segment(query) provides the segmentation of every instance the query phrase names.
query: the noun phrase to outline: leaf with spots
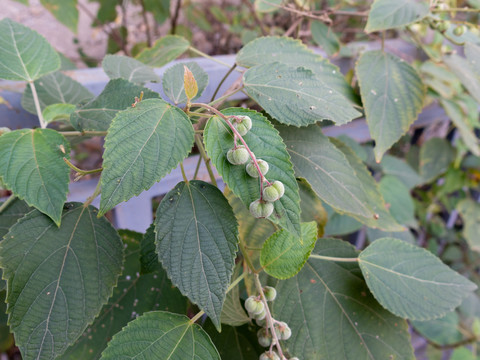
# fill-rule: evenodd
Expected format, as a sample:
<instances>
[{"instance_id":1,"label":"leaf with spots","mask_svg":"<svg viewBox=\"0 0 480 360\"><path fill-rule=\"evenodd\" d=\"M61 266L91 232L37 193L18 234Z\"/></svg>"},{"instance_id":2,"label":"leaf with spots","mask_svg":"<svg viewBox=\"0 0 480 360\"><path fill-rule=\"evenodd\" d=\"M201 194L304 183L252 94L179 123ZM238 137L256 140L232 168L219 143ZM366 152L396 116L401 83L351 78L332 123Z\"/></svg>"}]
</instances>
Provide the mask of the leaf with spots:
<instances>
[{"instance_id":1,"label":"leaf with spots","mask_svg":"<svg viewBox=\"0 0 480 360\"><path fill-rule=\"evenodd\" d=\"M383 238L375 241L359 254L358 262L367 282L368 286L375 297L386 309L399 316L413 320L429 320L440 317L451 311L461 304L463 300L477 288L475 284L454 271L430 252L401 240L392 238Z\"/></svg>"},{"instance_id":2,"label":"leaf with spots","mask_svg":"<svg viewBox=\"0 0 480 360\"><path fill-rule=\"evenodd\" d=\"M100 206L100 214L103 214L119 203L125 201L149 188L159 181L173 169L189 154L194 142L194 131L190 121L183 111L160 99L148 99L140 102L134 107L120 113L114 119L105 140L105 147L103 169L101 178L102 192Z\"/></svg>"},{"instance_id":3,"label":"leaf with spots","mask_svg":"<svg viewBox=\"0 0 480 360\"><path fill-rule=\"evenodd\" d=\"M79 203L67 203L63 212L61 226L57 227L48 217L36 210L29 213L13 226L0 245L0 264L4 271L3 275L7 282L7 296L9 323L22 354L22 359L53 359L61 354L81 336L88 324L92 322L112 293L113 288L121 271L123 256L123 246L120 238L110 223L104 218L97 219L97 210L91 206L85 207Z\"/></svg>"},{"instance_id":4,"label":"leaf with spots","mask_svg":"<svg viewBox=\"0 0 480 360\"><path fill-rule=\"evenodd\" d=\"M125 246L125 259L123 265L124 269L111 298L102 309L92 325L87 328L77 342L62 355L58 360L70 360L87 359L92 360L99 359L109 340L132 320L146 312L154 310L161 310L179 313L185 313L187 309L187 300L177 289L173 287L164 270L160 268L150 274L141 274L139 257L140 253L140 242L143 236L136 232L120 229L119 233Z\"/></svg>"},{"instance_id":5,"label":"leaf with spots","mask_svg":"<svg viewBox=\"0 0 480 360\"><path fill-rule=\"evenodd\" d=\"M220 356L208 335L200 326L191 322L189 318L183 315L174 314L166 312L156 311L147 313L128 324L121 332L117 333L109 343L107 348L102 354L101 360L151 359L206 360L220 360Z\"/></svg>"},{"instance_id":6,"label":"leaf with spots","mask_svg":"<svg viewBox=\"0 0 480 360\"><path fill-rule=\"evenodd\" d=\"M264 116L257 112L241 108L230 108L222 111L225 115L240 115L249 116L252 121L252 128L243 138L257 158L265 161L270 165L266 178L271 182L277 180L283 182L285 189L285 194L278 200L274 202L274 212L268 219L300 237L300 200L298 187L292 167L290 157L278 132ZM213 163L225 182L233 193L239 197L247 207L254 201L260 198L260 188L259 179L249 176L245 170L245 166L233 165L228 161L226 155L229 149L234 148L234 141L233 134L227 124L219 117L212 117L207 123L204 134L204 139L207 152Z\"/></svg>"},{"instance_id":7,"label":"leaf with spots","mask_svg":"<svg viewBox=\"0 0 480 360\"><path fill-rule=\"evenodd\" d=\"M378 304L370 293L356 262L336 262L310 258L300 272L294 278L276 282L277 297L272 306L274 319L287 322L292 331L292 337L285 342L284 349L292 356L305 360L330 359L341 360L358 359L381 360L389 359L404 360L415 360L406 321L393 315ZM313 252L317 255L351 258L358 256L355 248L346 242L336 239L319 239Z\"/></svg>"},{"instance_id":8,"label":"leaf with spots","mask_svg":"<svg viewBox=\"0 0 480 360\"><path fill-rule=\"evenodd\" d=\"M220 329L220 317L226 292L232 275L237 248L238 236L238 225L230 205L218 188L203 181L194 180L187 183L181 182L164 197L157 211L155 220L156 246L159 258L175 286L210 317L217 328Z\"/></svg>"}]
</instances>

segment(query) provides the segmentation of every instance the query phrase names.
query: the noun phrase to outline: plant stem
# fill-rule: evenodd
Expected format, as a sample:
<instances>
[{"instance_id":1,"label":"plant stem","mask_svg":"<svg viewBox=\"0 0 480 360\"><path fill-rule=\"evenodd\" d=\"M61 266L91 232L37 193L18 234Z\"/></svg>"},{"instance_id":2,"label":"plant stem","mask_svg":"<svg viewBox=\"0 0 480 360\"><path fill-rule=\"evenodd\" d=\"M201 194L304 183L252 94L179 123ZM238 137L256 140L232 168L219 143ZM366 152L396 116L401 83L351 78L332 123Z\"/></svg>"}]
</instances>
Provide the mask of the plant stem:
<instances>
[{"instance_id":1,"label":"plant stem","mask_svg":"<svg viewBox=\"0 0 480 360\"><path fill-rule=\"evenodd\" d=\"M102 168L101 168L90 170L83 170L77 167L73 164L66 158L64 157L63 159L66 164L73 170L81 175L93 174L94 173L100 172L104 169Z\"/></svg>"},{"instance_id":2,"label":"plant stem","mask_svg":"<svg viewBox=\"0 0 480 360\"><path fill-rule=\"evenodd\" d=\"M181 7L181 0L177 0L177 2L175 8L174 14L171 18L171 26L170 33L174 35L176 32L177 21L179 16L179 14Z\"/></svg>"},{"instance_id":3,"label":"plant stem","mask_svg":"<svg viewBox=\"0 0 480 360\"><path fill-rule=\"evenodd\" d=\"M227 99L237 93L243 90L244 88L243 84L242 86L235 90L231 92L226 94L219 98L207 104L212 106Z\"/></svg>"},{"instance_id":4,"label":"plant stem","mask_svg":"<svg viewBox=\"0 0 480 360\"><path fill-rule=\"evenodd\" d=\"M464 7L466 8L457 8L439 9L434 9L430 10L434 13L439 12L471 12L480 13L480 9L476 9L470 8Z\"/></svg>"},{"instance_id":5,"label":"plant stem","mask_svg":"<svg viewBox=\"0 0 480 360\"><path fill-rule=\"evenodd\" d=\"M266 315L267 321L267 325L270 329L271 334L279 355L281 360L285 359L280 345L279 340L275 331L274 324L274 320L270 312L267 301L264 294L262 285L260 281L259 276L256 272L254 276L256 288L258 292L260 295L261 299L264 304Z\"/></svg>"},{"instance_id":6,"label":"plant stem","mask_svg":"<svg viewBox=\"0 0 480 360\"><path fill-rule=\"evenodd\" d=\"M199 112L195 112L189 111L186 113L190 116L207 117L211 117L214 115L204 114Z\"/></svg>"},{"instance_id":7,"label":"plant stem","mask_svg":"<svg viewBox=\"0 0 480 360\"><path fill-rule=\"evenodd\" d=\"M268 34L262 22L258 16L256 9L254 7L253 3L249 0L243 0L243 1L247 7L248 7L255 22L259 27L261 31L263 36L267 36Z\"/></svg>"},{"instance_id":8,"label":"plant stem","mask_svg":"<svg viewBox=\"0 0 480 360\"><path fill-rule=\"evenodd\" d=\"M47 123L45 123L40 105L38 96L34 83L34 81L29 81L30 86L31 88L32 94L34 101L37 114L37 116L38 116L41 128L43 129L47 127Z\"/></svg>"},{"instance_id":9,"label":"plant stem","mask_svg":"<svg viewBox=\"0 0 480 360\"><path fill-rule=\"evenodd\" d=\"M145 25L145 30L147 41L148 48L152 46L152 40L150 32L150 26L148 20L147 13L145 7L144 0L140 0L140 4L142 8L142 13L143 21Z\"/></svg>"},{"instance_id":10,"label":"plant stem","mask_svg":"<svg viewBox=\"0 0 480 360\"><path fill-rule=\"evenodd\" d=\"M339 262L358 262L358 258L348 258L332 257L313 254L312 255L311 253L310 258L324 260Z\"/></svg>"},{"instance_id":11,"label":"plant stem","mask_svg":"<svg viewBox=\"0 0 480 360\"><path fill-rule=\"evenodd\" d=\"M89 197L83 205L84 208L88 207L99 194L100 194L101 190L101 181L99 178L99 180L93 194Z\"/></svg>"},{"instance_id":12,"label":"plant stem","mask_svg":"<svg viewBox=\"0 0 480 360\"><path fill-rule=\"evenodd\" d=\"M182 174L182 175L184 182L188 184L188 182L189 182L184 169L183 162L180 162L180 166Z\"/></svg>"},{"instance_id":13,"label":"plant stem","mask_svg":"<svg viewBox=\"0 0 480 360\"><path fill-rule=\"evenodd\" d=\"M242 241L242 239L240 239L239 246L244 258L245 262L250 270L255 274L258 272L255 268L247 252L246 247Z\"/></svg>"},{"instance_id":14,"label":"plant stem","mask_svg":"<svg viewBox=\"0 0 480 360\"><path fill-rule=\"evenodd\" d=\"M201 318L205 313L202 309L201 311L197 313L194 317L191 318L189 322L191 323L189 324L193 324Z\"/></svg>"},{"instance_id":15,"label":"plant stem","mask_svg":"<svg viewBox=\"0 0 480 360\"><path fill-rule=\"evenodd\" d=\"M65 131L63 132L59 132L61 135L66 136L105 136L107 135L107 131Z\"/></svg>"},{"instance_id":16,"label":"plant stem","mask_svg":"<svg viewBox=\"0 0 480 360\"><path fill-rule=\"evenodd\" d=\"M195 48L191 46L190 45L189 50L192 52L200 56L204 57L220 64L229 68L231 67L231 65L215 58ZM236 69L238 70L236 71L242 71L240 70Z\"/></svg>"},{"instance_id":17,"label":"plant stem","mask_svg":"<svg viewBox=\"0 0 480 360\"><path fill-rule=\"evenodd\" d=\"M206 153L205 149L202 142L200 135L196 135L195 138L195 142L202 158L203 158L212 183L214 186L218 186L216 181L215 176L211 167L210 159Z\"/></svg>"},{"instance_id":18,"label":"plant stem","mask_svg":"<svg viewBox=\"0 0 480 360\"><path fill-rule=\"evenodd\" d=\"M233 71L236 67L237 65L235 62L233 65L223 77L219 83L217 87L214 92L213 96L211 98L210 102L214 101L217 94L223 84L228 77Z\"/></svg>"},{"instance_id":19,"label":"plant stem","mask_svg":"<svg viewBox=\"0 0 480 360\"><path fill-rule=\"evenodd\" d=\"M199 157L196 167L193 178L193 180L196 180L201 163L202 159L202 156L199 156Z\"/></svg>"},{"instance_id":20,"label":"plant stem","mask_svg":"<svg viewBox=\"0 0 480 360\"><path fill-rule=\"evenodd\" d=\"M0 207L0 214L5 210L6 210L11 203L15 200L16 196L12 194Z\"/></svg>"}]
</instances>

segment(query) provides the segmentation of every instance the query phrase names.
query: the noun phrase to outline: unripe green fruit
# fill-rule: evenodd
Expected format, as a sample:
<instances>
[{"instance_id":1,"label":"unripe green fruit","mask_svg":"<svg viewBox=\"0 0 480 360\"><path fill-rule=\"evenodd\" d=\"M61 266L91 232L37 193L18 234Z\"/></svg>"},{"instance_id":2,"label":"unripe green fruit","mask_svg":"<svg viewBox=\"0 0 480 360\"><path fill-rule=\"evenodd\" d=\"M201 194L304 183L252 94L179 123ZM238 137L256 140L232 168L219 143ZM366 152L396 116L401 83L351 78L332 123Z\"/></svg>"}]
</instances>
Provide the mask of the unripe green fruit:
<instances>
[{"instance_id":1,"label":"unripe green fruit","mask_svg":"<svg viewBox=\"0 0 480 360\"><path fill-rule=\"evenodd\" d=\"M287 326L281 332L281 340L287 340L291 337L292 333L291 329Z\"/></svg>"},{"instance_id":2,"label":"unripe green fruit","mask_svg":"<svg viewBox=\"0 0 480 360\"><path fill-rule=\"evenodd\" d=\"M450 22L448 21L443 21L439 23L437 27L437 30L443 33L443 32L447 31L450 25Z\"/></svg>"},{"instance_id":3,"label":"unripe green fruit","mask_svg":"<svg viewBox=\"0 0 480 360\"><path fill-rule=\"evenodd\" d=\"M249 158L249 154L247 150L244 145L240 145L233 149L230 149L227 153L227 159L231 164L236 165L241 165L245 163L246 163Z\"/></svg>"},{"instance_id":4,"label":"unripe green fruit","mask_svg":"<svg viewBox=\"0 0 480 360\"><path fill-rule=\"evenodd\" d=\"M264 327L268 324L266 324L266 320L264 319L258 320L260 319L254 319L256 320L256 324L261 327Z\"/></svg>"},{"instance_id":5,"label":"unripe green fruit","mask_svg":"<svg viewBox=\"0 0 480 360\"><path fill-rule=\"evenodd\" d=\"M252 127L252 121L250 117L246 116L239 115L235 117L241 119L240 123L239 121L238 123L236 119L233 123L233 125L241 136L244 136Z\"/></svg>"},{"instance_id":6,"label":"unripe green fruit","mask_svg":"<svg viewBox=\"0 0 480 360\"><path fill-rule=\"evenodd\" d=\"M258 178L259 174L257 169L253 161L250 161L246 166L246 170L248 174L249 175L254 178ZM261 172L264 175L268 173L269 167L268 163L265 161L257 158L257 162Z\"/></svg>"},{"instance_id":7,"label":"unripe green fruit","mask_svg":"<svg viewBox=\"0 0 480 360\"><path fill-rule=\"evenodd\" d=\"M256 321L265 319L266 315L266 312L264 308L263 308L262 312L258 313L260 314L255 314L254 317Z\"/></svg>"},{"instance_id":8,"label":"unripe green fruit","mask_svg":"<svg viewBox=\"0 0 480 360\"><path fill-rule=\"evenodd\" d=\"M264 294L267 301L271 301L275 300L277 293L275 288L269 286L265 286L264 290Z\"/></svg>"},{"instance_id":9,"label":"unripe green fruit","mask_svg":"<svg viewBox=\"0 0 480 360\"><path fill-rule=\"evenodd\" d=\"M250 213L256 218L265 218L269 216L273 213L274 207L274 206L271 202L267 202L259 199L251 203L249 207Z\"/></svg>"},{"instance_id":10,"label":"unripe green fruit","mask_svg":"<svg viewBox=\"0 0 480 360\"><path fill-rule=\"evenodd\" d=\"M280 360L280 358L277 353L272 351L272 352L267 351L267 352L261 354L259 360Z\"/></svg>"},{"instance_id":11,"label":"unripe green fruit","mask_svg":"<svg viewBox=\"0 0 480 360\"><path fill-rule=\"evenodd\" d=\"M258 299L254 296L250 296L245 302L245 308L248 312L248 313L252 315L256 315L262 313L263 310L264 312L264 305L262 301Z\"/></svg>"},{"instance_id":12,"label":"unripe green fruit","mask_svg":"<svg viewBox=\"0 0 480 360\"><path fill-rule=\"evenodd\" d=\"M280 340L286 340L290 338L292 334L291 330L288 325L284 322L276 322L274 326L275 332L277 336Z\"/></svg>"},{"instance_id":13,"label":"unripe green fruit","mask_svg":"<svg viewBox=\"0 0 480 360\"><path fill-rule=\"evenodd\" d=\"M264 327L257 332L257 336L259 344L263 347L268 347L270 346L272 341L272 337L270 333Z\"/></svg>"},{"instance_id":14,"label":"unripe green fruit","mask_svg":"<svg viewBox=\"0 0 480 360\"><path fill-rule=\"evenodd\" d=\"M462 25L458 26L453 30L454 35L459 36L463 35L465 31L465 27Z\"/></svg>"},{"instance_id":15,"label":"unripe green fruit","mask_svg":"<svg viewBox=\"0 0 480 360\"><path fill-rule=\"evenodd\" d=\"M285 191L283 183L279 181L274 181L270 186L266 186L263 190L263 199L270 202L273 202L279 199L283 196Z\"/></svg>"}]
</instances>

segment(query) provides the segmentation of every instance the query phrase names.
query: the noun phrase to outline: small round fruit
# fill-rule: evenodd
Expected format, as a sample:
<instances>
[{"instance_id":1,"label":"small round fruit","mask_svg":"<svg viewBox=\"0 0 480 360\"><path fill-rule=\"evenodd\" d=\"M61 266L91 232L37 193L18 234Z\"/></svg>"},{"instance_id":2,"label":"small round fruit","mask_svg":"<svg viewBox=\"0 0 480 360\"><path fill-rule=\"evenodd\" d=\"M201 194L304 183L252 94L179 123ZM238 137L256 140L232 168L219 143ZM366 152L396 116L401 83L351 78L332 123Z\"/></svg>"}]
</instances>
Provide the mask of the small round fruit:
<instances>
[{"instance_id":1,"label":"small round fruit","mask_svg":"<svg viewBox=\"0 0 480 360\"><path fill-rule=\"evenodd\" d=\"M272 341L272 337L270 333L264 327L257 332L257 336L259 344L263 347L268 347L271 345Z\"/></svg>"},{"instance_id":2,"label":"small round fruit","mask_svg":"<svg viewBox=\"0 0 480 360\"><path fill-rule=\"evenodd\" d=\"M281 340L287 340L291 337L292 333L291 329L287 326L281 332Z\"/></svg>"},{"instance_id":3,"label":"small round fruit","mask_svg":"<svg viewBox=\"0 0 480 360\"><path fill-rule=\"evenodd\" d=\"M252 121L250 117L248 116L237 115L235 120L233 123L233 125L241 136L244 136L252 127ZM241 121L237 121L238 118Z\"/></svg>"},{"instance_id":4,"label":"small round fruit","mask_svg":"<svg viewBox=\"0 0 480 360\"><path fill-rule=\"evenodd\" d=\"M245 302L244 306L247 311L247 312L251 313L255 312L257 308L257 304L256 297L254 296L250 296Z\"/></svg>"},{"instance_id":5,"label":"small round fruit","mask_svg":"<svg viewBox=\"0 0 480 360\"><path fill-rule=\"evenodd\" d=\"M261 354L259 360L280 360L280 357L276 354L278 353L271 351L273 352L268 351Z\"/></svg>"},{"instance_id":6,"label":"small round fruit","mask_svg":"<svg viewBox=\"0 0 480 360\"><path fill-rule=\"evenodd\" d=\"M246 170L248 174L249 175L254 178L258 178L259 174L257 169L253 161L250 161L246 166ZM265 161L257 158L257 162L259 167L262 174L263 175L267 174L269 167L268 163Z\"/></svg>"},{"instance_id":7,"label":"small round fruit","mask_svg":"<svg viewBox=\"0 0 480 360\"><path fill-rule=\"evenodd\" d=\"M259 199L252 202L249 207L250 213L256 218L265 218L269 216L273 213L274 207L274 205L270 202L269 202Z\"/></svg>"},{"instance_id":8,"label":"small round fruit","mask_svg":"<svg viewBox=\"0 0 480 360\"><path fill-rule=\"evenodd\" d=\"M463 35L465 31L465 27L462 25L458 26L453 30L454 35L458 36L462 36Z\"/></svg>"},{"instance_id":9,"label":"small round fruit","mask_svg":"<svg viewBox=\"0 0 480 360\"><path fill-rule=\"evenodd\" d=\"M249 158L249 154L247 150L244 145L240 145L235 148L231 149L227 152L227 159L231 164L236 165L241 165L245 163L246 163Z\"/></svg>"},{"instance_id":10,"label":"small round fruit","mask_svg":"<svg viewBox=\"0 0 480 360\"><path fill-rule=\"evenodd\" d=\"M274 327L277 337L281 340L286 340L290 338L292 334L291 330L287 324L287 323L279 321L280 322L275 323Z\"/></svg>"},{"instance_id":11,"label":"small round fruit","mask_svg":"<svg viewBox=\"0 0 480 360\"><path fill-rule=\"evenodd\" d=\"M264 308L259 314L255 314L254 317L256 321L262 320L265 319L266 315L266 312Z\"/></svg>"},{"instance_id":12,"label":"small round fruit","mask_svg":"<svg viewBox=\"0 0 480 360\"><path fill-rule=\"evenodd\" d=\"M443 21L439 23L437 27L437 30L443 33L443 32L447 31L450 25L450 22L448 21Z\"/></svg>"},{"instance_id":13,"label":"small round fruit","mask_svg":"<svg viewBox=\"0 0 480 360\"><path fill-rule=\"evenodd\" d=\"M283 183L279 181L274 181L270 186L266 186L263 190L263 199L270 202L273 202L279 199L283 196L285 191Z\"/></svg>"},{"instance_id":14,"label":"small round fruit","mask_svg":"<svg viewBox=\"0 0 480 360\"><path fill-rule=\"evenodd\" d=\"M265 286L264 290L264 294L267 301L271 301L275 300L277 293L275 288L269 286Z\"/></svg>"}]
</instances>

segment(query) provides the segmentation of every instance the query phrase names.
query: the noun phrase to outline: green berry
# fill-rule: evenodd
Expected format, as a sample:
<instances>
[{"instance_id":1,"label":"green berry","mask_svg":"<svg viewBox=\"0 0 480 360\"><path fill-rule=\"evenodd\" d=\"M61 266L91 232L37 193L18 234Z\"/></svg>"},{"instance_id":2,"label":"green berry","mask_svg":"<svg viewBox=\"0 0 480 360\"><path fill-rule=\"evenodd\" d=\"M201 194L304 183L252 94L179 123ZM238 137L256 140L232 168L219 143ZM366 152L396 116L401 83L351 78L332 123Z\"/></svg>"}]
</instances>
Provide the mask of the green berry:
<instances>
[{"instance_id":1,"label":"green berry","mask_svg":"<svg viewBox=\"0 0 480 360\"><path fill-rule=\"evenodd\" d=\"M252 161L247 164L246 168L247 174L254 178L258 178L259 174L257 169L253 161ZM265 161L257 158L257 162L259 167L262 174L263 175L267 174L269 167L268 163Z\"/></svg>"},{"instance_id":2,"label":"green berry","mask_svg":"<svg viewBox=\"0 0 480 360\"><path fill-rule=\"evenodd\" d=\"M280 360L280 358L277 353L272 351L273 352L268 351L261 354L259 360Z\"/></svg>"},{"instance_id":3,"label":"green berry","mask_svg":"<svg viewBox=\"0 0 480 360\"><path fill-rule=\"evenodd\" d=\"M274 205L270 202L269 202L259 199L252 202L249 207L250 213L256 218L265 218L269 216L273 213L274 207Z\"/></svg>"},{"instance_id":4,"label":"green berry","mask_svg":"<svg viewBox=\"0 0 480 360\"><path fill-rule=\"evenodd\" d=\"M256 311L257 305L256 298L255 296L251 296L246 300L244 305L247 312L251 313Z\"/></svg>"},{"instance_id":5,"label":"green berry","mask_svg":"<svg viewBox=\"0 0 480 360\"><path fill-rule=\"evenodd\" d=\"M443 21L439 23L437 27L437 30L443 33L443 32L447 31L450 25L450 22L448 21Z\"/></svg>"},{"instance_id":6,"label":"green berry","mask_svg":"<svg viewBox=\"0 0 480 360\"><path fill-rule=\"evenodd\" d=\"M462 25L458 26L453 30L454 35L458 36L462 36L463 35L465 31L465 27Z\"/></svg>"},{"instance_id":7,"label":"green berry","mask_svg":"<svg viewBox=\"0 0 480 360\"><path fill-rule=\"evenodd\" d=\"M282 321L275 323L274 327L277 337L281 340L286 340L290 338L292 334L291 330L288 325L284 322L280 322Z\"/></svg>"},{"instance_id":8,"label":"green berry","mask_svg":"<svg viewBox=\"0 0 480 360\"><path fill-rule=\"evenodd\" d=\"M263 199L270 202L273 202L279 199L283 196L285 191L283 183L279 181L274 181L271 185L267 186L263 189Z\"/></svg>"},{"instance_id":9,"label":"green berry","mask_svg":"<svg viewBox=\"0 0 480 360\"><path fill-rule=\"evenodd\" d=\"M252 127L252 121L250 117L246 116L238 115L233 123L233 125L241 136L244 136Z\"/></svg>"},{"instance_id":10,"label":"green berry","mask_svg":"<svg viewBox=\"0 0 480 360\"><path fill-rule=\"evenodd\" d=\"M257 336L259 344L263 347L268 347L270 346L272 341L272 337L270 333L268 332L266 328L262 328L257 332Z\"/></svg>"},{"instance_id":11,"label":"green berry","mask_svg":"<svg viewBox=\"0 0 480 360\"><path fill-rule=\"evenodd\" d=\"M266 315L266 312L264 308L263 309L260 313L254 315L255 320L257 320L257 321L265 319Z\"/></svg>"},{"instance_id":12,"label":"green berry","mask_svg":"<svg viewBox=\"0 0 480 360\"><path fill-rule=\"evenodd\" d=\"M244 145L240 145L235 148L231 149L227 152L227 159L231 164L236 165L241 165L245 163L246 163L249 158L249 154L247 150Z\"/></svg>"},{"instance_id":13,"label":"green berry","mask_svg":"<svg viewBox=\"0 0 480 360\"><path fill-rule=\"evenodd\" d=\"M267 301L271 301L275 300L277 293L275 288L269 286L265 286L264 290L264 294Z\"/></svg>"}]
</instances>

